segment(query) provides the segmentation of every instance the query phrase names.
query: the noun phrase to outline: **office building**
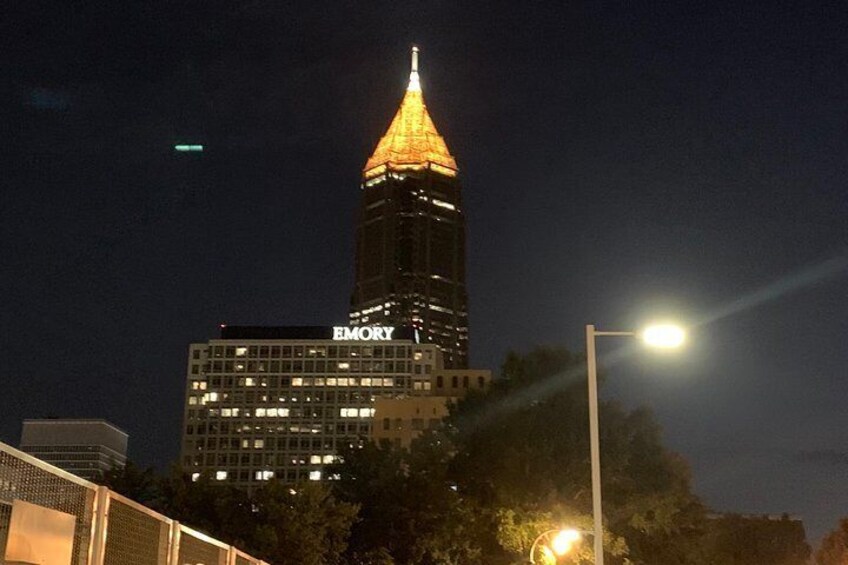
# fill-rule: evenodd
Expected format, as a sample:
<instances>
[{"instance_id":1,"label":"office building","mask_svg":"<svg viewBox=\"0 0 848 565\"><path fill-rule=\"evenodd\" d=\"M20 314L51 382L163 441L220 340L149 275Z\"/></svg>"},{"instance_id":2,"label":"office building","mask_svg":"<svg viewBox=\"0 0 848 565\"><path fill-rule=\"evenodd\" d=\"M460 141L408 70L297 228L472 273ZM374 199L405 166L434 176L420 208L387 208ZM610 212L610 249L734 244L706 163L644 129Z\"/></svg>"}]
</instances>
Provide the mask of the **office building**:
<instances>
[{"instance_id":1,"label":"office building","mask_svg":"<svg viewBox=\"0 0 848 565\"><path fill-rule=\"evenodd\" d=\"M126 463L128 434L113 424L101 419L28 419L23 422L20 446L21 450L55 466L88 480L94 480L114 467L123 467Z\"/></svg>"},{"instance_id":2,"label":"office building","mask_svg":"<svg viewBox=\"0 0 848 565\"><path fill-rule=\"evenodd\" d=\"M418 343L415 329L387 327L247 327L224 326L219 339L190 345L187 369L186 398L181 457L182 467L196 478L205 472L214 480L250 489L274 477L289 483L326 478L325 467L334 462L342 446L371 437L376 399L429 393L432 378L443 366L442 354L435 344Z\"/></svg>"},{"instance_id":3,"label":"office building","mask_svg":"<svg viewBox=\"0 0 848 565\"><path fill-rule=\"evenodd\" d=\"M491 382L491 370L437 370L429 377L429 382L421 383L419 390L405 396L376 398L374 405L375 411L371 437L377 444L390 444L396 447L408 448L414 439L420 436L423 431L437 427L448 414L450 405L474 391L482 391L488 388Z\"/></svg>"},{"instance_id":4,"label":"office building","mask_svg":"<svg viewBox=\"0 0 848 565\"><path fill-rule=\"evenodd\" d=\"M468 364L468 306L465 275L465 220L457 165L443 138L437 131L424 102L418 71L418 50L413 48L412 68L407 89L400 106L388 129L364 167L361 184L362 193L356 237L355 283L351 297L350 320L351 325L409 326L419 330L422 343L433 343L442 351L446 368L466 368Z\"/></svg>"}]
</instances>

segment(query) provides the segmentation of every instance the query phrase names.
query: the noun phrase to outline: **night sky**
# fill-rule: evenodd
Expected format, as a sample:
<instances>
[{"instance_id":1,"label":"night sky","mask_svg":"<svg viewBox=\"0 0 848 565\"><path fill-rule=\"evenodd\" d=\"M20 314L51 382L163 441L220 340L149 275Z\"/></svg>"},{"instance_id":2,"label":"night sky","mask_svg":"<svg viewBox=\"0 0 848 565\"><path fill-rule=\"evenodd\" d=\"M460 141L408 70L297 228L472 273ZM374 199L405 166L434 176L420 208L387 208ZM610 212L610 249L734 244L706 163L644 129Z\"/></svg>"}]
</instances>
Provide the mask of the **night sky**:
<instances>
[{"instance_id":1,"label":"night sky","mask_svg":"<svg viewBox=\"0 0 848 565\"><path fill-rule=\"evenodd\" d=\"M461 2L253 2L5 2L0 10L0 176L0 293L0 439L17 446L21 420L30 417L105 417L130 432L130 457L143 465L167 466L178 454L187 344L216 337L219 324L327 325L345 323L352 280L354 227L361 167L392 118L405 89L410 44L420 44L422 83L429 110L461 167L467 225L472 365L497 369L506 351L553 343L581 350L584 324L625 331L654 318L675 318L694 326L688 348L670 356L638 350L608 368L603 396L654 409L668 443L691 463L696 491L717 511L794 514L803 518L813 543L848 512L848 196L848 40L848 13L843 2ZM203 155L175 154L174 143L203 143ZM627 342L604 337L598 350L609 355Z\"/></svg>"}]
</instances>

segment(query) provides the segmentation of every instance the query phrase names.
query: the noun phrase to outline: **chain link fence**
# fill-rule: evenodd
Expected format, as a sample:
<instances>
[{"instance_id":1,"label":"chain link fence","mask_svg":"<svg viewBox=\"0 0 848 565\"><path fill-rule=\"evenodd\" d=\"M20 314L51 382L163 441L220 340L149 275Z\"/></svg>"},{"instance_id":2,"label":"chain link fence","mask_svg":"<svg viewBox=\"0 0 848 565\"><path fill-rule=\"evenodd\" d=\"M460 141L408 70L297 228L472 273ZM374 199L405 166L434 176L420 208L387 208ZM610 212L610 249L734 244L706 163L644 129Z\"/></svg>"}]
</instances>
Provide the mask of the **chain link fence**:
<instances>
[{"instance_id":1,"label":"chain link fence","mask_svg":"<svg viewBox=\"0 0 848 565\"><path fill-rule=\"evenodd\" d=\"M269 565L231 546L189 528L125 497L75 476L0 442L0 564L5 563L13 502L18 500L72 515L75 520L71 565Z\"/></svg>"}]
</instances>

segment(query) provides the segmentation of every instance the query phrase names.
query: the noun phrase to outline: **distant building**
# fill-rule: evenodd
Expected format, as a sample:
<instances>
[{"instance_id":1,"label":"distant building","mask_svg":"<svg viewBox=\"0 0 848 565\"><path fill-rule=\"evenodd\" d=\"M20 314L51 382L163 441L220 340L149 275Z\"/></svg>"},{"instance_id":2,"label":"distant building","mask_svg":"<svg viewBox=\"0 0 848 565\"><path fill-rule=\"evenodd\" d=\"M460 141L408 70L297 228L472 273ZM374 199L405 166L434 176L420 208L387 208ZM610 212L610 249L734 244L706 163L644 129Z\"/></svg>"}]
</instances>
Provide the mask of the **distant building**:
<instances>
[{"instance_id":1,"label":"distant building","mask_svg":"<svg viewBox=\"0 0 848 565\"><path fill-rule=\"evenodd\" d=\"M378 444L387 444L407 448L424 430L436 427L449 414L449 405L457 401L473 391L481 391L487 389L491 382L491 370L438 370L429 376L429 382L407 396L391 398L377 398L374 404L375 412L371 438Z\"/></svg>"},{"instance_id":2,"label":"distant building","mask_svg":"<svg viewBox=\"0 0 848 565\"><path fill-rule=\"evenodd\" d=\"M435 344L417 344L415 331L410 328L378 327L224 327L220 339L190 345L187 369L186 398L181 458L182 467L196 477L205 472L215 480L250 488L274 478L290 483L325 479L324 467L335 462L341 446L370 436L376 398L403 396L416 389L423 390L431 375L442 366L442 356Z\"/></svg>"},{"instance_id":3,"label":"distant building","mask_svg":"<svg viewBox=\"0 0 848 565\"><path fill-rule=\"evenodd\" d=\"M355 282L351 296L350 321L352 325L410 326L419 330L422 343L434 343L443 352L445 368L462 368L468 367L468 304L466 288L465 218L457 165L444 140L435 127L424 102L417 68L418 50L413 47L413 61L408 87L395 116L362 171L360 208L356 236Z\"/></svg>"},{"instance_id":4,"label":"distant building","mask_svg":"<svg viewBox=\"0 0 848 565\"><path fill-rule=\"evenodd\" d=\"M128 434L114 425L102 419L28 419L23 422L20 446L21 450L55 466L88 480L96 479L100 474L116 467L123 467L126 463Z\"/></svg>"},{"instance_id":5,"label":"distant building","mask_svg":"<svg viewBox=\"0 0 848 565\"><path fill-rule=\"evenodd\" d=\"M187 372L185 412L181 456L182 467L196 478L205 472L214 480L250 489L274 478L290 483L327 478L325 467L335 462L342 446L372 437L377 403L383 400L429 395L444 366L441 352L435 344L417 342L417 333L413 329L384 326L332 327L247 327L223 326L220 339L190 345ZM458 375L468 373L468 387L475 386L488 371L451 371L441 382L453 383L453 375L460 389L466 381ZM438 400L436 418L444 416L445 400Z\"/></svg>"}]
</instances>

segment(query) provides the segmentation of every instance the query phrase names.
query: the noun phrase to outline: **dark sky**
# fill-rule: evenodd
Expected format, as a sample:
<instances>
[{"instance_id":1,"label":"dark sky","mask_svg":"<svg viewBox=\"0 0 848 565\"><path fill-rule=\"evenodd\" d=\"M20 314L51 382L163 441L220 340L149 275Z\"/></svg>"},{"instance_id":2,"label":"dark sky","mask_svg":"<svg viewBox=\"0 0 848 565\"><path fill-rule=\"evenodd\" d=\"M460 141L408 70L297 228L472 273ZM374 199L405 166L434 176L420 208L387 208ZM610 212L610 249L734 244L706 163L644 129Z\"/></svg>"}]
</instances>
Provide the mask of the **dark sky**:
<instances>
[{"instance_id":1,"label":"dark sky","mask_svg":"<svg viewBox=\"0 0 848 565\"><path fill-rule=\"evenodd\" d=\"M814 542L848 510L848 296L845 291L848 242L848 51L846 6L840 2L425 2L30 2L5 2L0 10L0 144L3 160L0 199L0 352L0 439L17 445L21 419L40 416L107 417L130 432L130 456L142 464L166 465L177 455L187 345L217 336L217 324L343 324L352 277L352 246L360 169L396 110L406 84L409 45L420 44L424 93L433 118L461 165L468 222L472 357L475 366L497 368L507 349L557 343L581 350L584 324L626 330L654 317L674 317L696 325L688 348L671 357L639 351L609 369L604 396L654 408L669 445L692 463L696 491L718 511L800 514ZM169 150L177 142L205 143L203 156L178 155ZM607 337L598 347L607 353L624 344Z\"/></svg>"}]
</instances>

